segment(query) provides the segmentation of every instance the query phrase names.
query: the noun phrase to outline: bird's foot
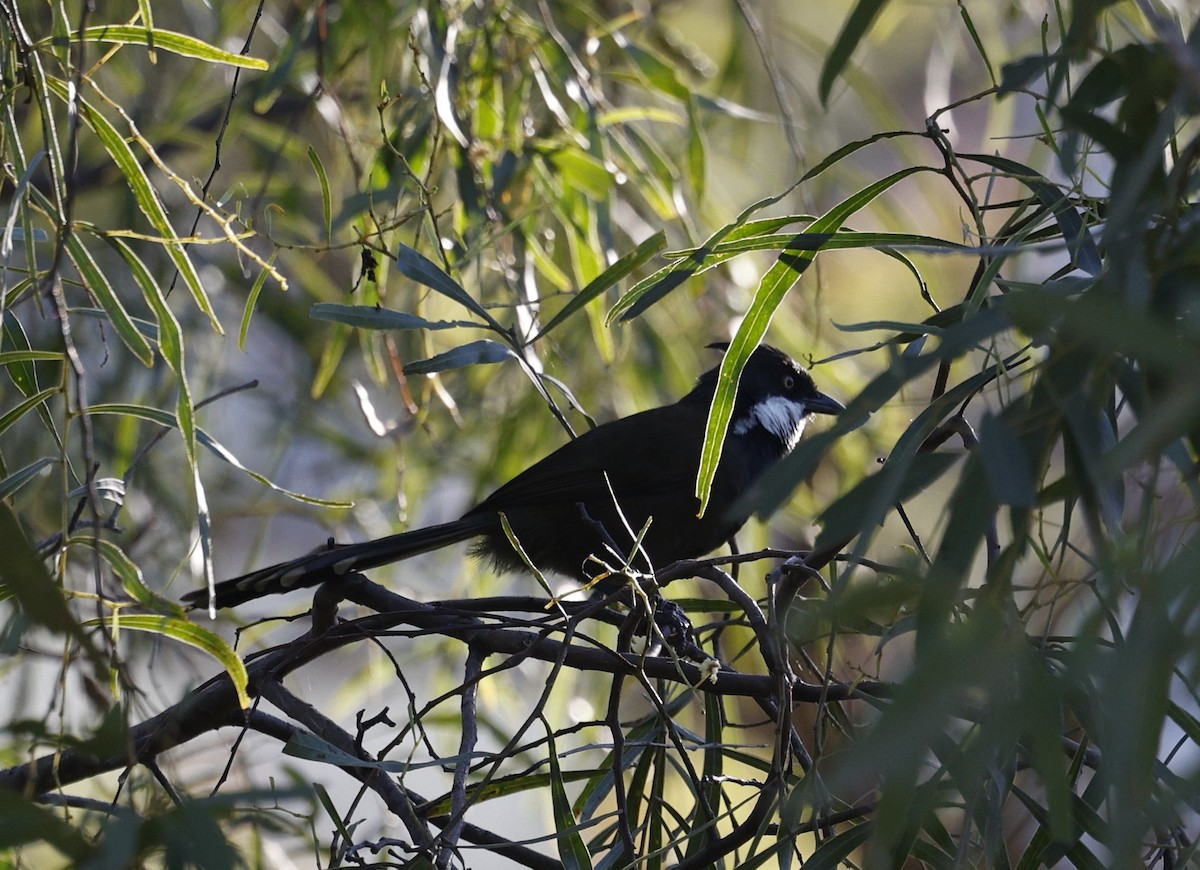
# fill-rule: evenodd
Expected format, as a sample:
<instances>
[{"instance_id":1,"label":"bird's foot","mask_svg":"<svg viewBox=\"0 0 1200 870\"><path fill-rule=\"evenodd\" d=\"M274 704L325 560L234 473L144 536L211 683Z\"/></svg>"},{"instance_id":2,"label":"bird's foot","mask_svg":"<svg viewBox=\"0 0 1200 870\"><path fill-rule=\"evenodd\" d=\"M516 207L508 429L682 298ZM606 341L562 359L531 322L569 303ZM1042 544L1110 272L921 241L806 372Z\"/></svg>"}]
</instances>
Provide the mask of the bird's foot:
<instances>
[{"instance_id":1,"label":"bird's foot","mask_svg":"<svg viewBox=\"0 0 1200 870\"><path fill-rule=\"evenodd\" d=\"M684 609L679 605L667 599L660 599L655 603L654 622L663 643L672 648L679 657L692 661L699 662L708 660L711 656L702 649L696 641L694 628Z\"/></svg>"}]
</instances>

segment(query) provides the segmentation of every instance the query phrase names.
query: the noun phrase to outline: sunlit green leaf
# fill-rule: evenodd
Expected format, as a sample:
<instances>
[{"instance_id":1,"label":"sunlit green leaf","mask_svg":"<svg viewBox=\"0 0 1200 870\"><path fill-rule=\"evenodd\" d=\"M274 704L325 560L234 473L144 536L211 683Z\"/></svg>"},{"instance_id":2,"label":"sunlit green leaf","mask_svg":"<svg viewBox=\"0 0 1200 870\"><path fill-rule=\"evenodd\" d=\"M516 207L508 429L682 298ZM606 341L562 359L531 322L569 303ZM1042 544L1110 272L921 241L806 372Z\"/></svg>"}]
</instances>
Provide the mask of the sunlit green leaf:
<instances>
[{"instance_id":1,"label":"sunlit green leaf","mask_svg":"<svg viewBox=\"0 0 1200 870\"><path fill-rule=\"evenodd\" d=\"M106 276L99 268L76 234L67 236L67 249L75 266L79 271L89 289L100 303L114 329L128 348L144 365L149 366L153 364L153 354L148 343L136 327Z\"/></svg>"},{"instance_id":2,"label":"sunlit green leaf","mask_svg":"<svg viewBox=\"0 0 1200 870\"><path fill-rule=\"evenodd\" d=\"M742 370L753 352L761 342L779 305L813 261L820 247L811 243L812 238L835 233L849 216L863 207L892 186L915 173L924 171L924 167L912 167L899 171L858 191L840 202L811 224L806 233L798 234L796 250L786 248L762 279L753 299L724 356L718 373L715 392L708 419L695 492L701 503L699 514L703 515L707 509L711 486L719 464Z\"/></svg>"},{"instance_id":3,"label":"sunlit green leaf","mask_svg":"<svg viewBox=\"0 0 1200 870\"><path fill-rule=\"evenodd\" d=\"M219 662L231 679L241 707L246 710L252 702L248 693L248 674L240 657L223 639L213 632L189 620L175 617L132 614L123 614L104 620L89 620L86 625L101 625L112 630L128 630L144 632L171 639L200 650Z\"/></svg>"},{"instance_id":4,"label":"sunlit green leaf","mask_svg":"<svg viewBox=\"0 0 1200 870\"><path fill-rule=\"evenodd\" d=\"M105 117L85 100L79 100L78 104L83 118L104 145L109 155L122 173L137 204L157 232L169 240L163 248L178 268L198 307L209 317L210 325L219 332L221 327L194 265L185 250L169 220L164 206L140 163L126 140ZM69 98L65 86L60 82L49 82L50 86L61 99Z\"/></svg>"},{"instance_id":5,"label":"sunlit green leaf","mask_svg":"<svg viewBox=\"0 0 1200 870\"><path fill-rule=\"evenodd\" d=\"M202 61L258 70L269 69L268 63L262 59L230 53L188 35L158 28L127 25L99 25L72 32L69 38L73 41L104 42L118 44L132 44L148 46Z\"/></svg>"},{"instance_id":6,"label":"sunlit green leaf","mask_svg":"<svg viewBox=\"0 0 1200 870\"><path fill-rule=\"evenodd\" d=\"M530 342L531 344L548 333L594 299L613 286L665 247L665 233L660 231L644 241L633 250L616 261L595 278L568 302L539 332Z\"/></svg>"}]
</instances>

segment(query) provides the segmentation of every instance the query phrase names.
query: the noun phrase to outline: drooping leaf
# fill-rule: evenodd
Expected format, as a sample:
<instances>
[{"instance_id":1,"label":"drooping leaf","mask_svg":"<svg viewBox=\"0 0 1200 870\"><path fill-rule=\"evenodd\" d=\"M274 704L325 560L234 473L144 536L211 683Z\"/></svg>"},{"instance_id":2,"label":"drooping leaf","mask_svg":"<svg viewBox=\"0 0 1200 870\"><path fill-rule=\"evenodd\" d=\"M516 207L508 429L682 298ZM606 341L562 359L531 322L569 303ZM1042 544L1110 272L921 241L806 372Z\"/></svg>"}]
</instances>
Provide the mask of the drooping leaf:
<instances>
[{"instance_id":1,"label":"drooping leaf","mask_svg":"<svg viewBox=\"0 0 1200 870\"><path fill-rule=\"evenodd\" d=\"M492 364L515 358L514 352L506 345L490 340L479 340L436 355L430 358L405 364L405 371L409 373L428 374L482 364Z\"/></svg>"}]
</instances>

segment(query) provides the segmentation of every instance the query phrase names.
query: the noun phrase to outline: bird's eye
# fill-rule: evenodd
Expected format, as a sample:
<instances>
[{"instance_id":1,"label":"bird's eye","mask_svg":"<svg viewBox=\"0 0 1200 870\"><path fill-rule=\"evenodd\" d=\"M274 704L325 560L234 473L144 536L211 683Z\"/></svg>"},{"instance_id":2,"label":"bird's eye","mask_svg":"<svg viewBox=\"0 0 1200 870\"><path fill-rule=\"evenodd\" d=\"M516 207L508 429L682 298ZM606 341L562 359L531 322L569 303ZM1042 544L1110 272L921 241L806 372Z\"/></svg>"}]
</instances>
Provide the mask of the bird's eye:
<instances>
[{"instance_id":1,"label":"bird's eye","mask_svg":"<svg viewBox=\"0 0 1200 870\"><path fill-rule=\"evenodd\" d=\"M784 389L789 391L793 388L795 384L795 380L793 376L789 375L784 375L782 382Z\"/></svg>"}]
</instances>

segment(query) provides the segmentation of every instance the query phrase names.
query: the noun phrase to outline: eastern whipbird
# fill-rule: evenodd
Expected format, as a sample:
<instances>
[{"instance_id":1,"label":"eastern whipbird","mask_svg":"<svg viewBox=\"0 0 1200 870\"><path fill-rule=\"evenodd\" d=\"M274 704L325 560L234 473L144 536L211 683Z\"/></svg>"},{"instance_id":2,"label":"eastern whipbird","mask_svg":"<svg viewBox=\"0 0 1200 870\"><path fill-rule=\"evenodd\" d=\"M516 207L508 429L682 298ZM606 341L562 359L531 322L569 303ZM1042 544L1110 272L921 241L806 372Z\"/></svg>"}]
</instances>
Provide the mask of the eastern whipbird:
<instances>
[{"instance_id":1,"label":"eastern whipbird","mask_svg":"<svg viewBox=\"0 0 1200 870\"><path fill-rule=\"evenodd\" d=\"M604 558L614 543L621 553L632 552L637 535L650 521L631 565L646 572L679 560L701 557L731 539L749 517L732 511L740 496L762 475L795 447L811 414L836 414L845 409L838 401L818 391L811 376L786 354L765 344L754 352L743 370L706 513L700 517L694 491L706 423L717 380L717 368L704 373L693 390L673 404L603 424L570 441L505 484L457 520L355 544L339 545L218 583L215 587L215 607L231 607L263 596L316 585L473 538L473 554L490 560L501 572L527 568L502 529L501 513L533 566L586 581L595 573L594 555ZM184 595L184 602L194 608L209 607L209 590L201 589ZM620 553L604 561L623 561Z\"/></svg>"}]
</instances>

